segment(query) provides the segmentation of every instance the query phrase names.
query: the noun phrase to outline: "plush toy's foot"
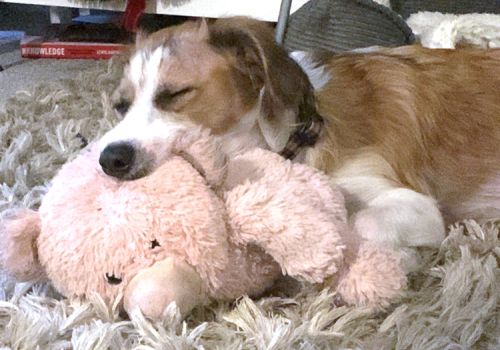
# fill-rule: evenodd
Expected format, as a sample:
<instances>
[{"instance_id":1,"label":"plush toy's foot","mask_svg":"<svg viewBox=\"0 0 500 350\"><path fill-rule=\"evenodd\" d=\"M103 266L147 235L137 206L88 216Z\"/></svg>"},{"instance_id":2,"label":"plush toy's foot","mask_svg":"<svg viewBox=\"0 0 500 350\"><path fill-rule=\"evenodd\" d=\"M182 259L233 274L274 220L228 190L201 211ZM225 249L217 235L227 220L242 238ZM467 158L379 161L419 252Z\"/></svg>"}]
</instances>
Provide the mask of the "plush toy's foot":
<instances>
[{"instance_id":1,"label":"plush toy's foot","mask_svg":"<svg viewBox=\"0 0 500 350\"><path fill-rule=\"evenodd\" d=\"M346 304L372 307L377 309L381 309L386 307L397 300L403 293L406 286L407 279L402 267L399 256L394 252L380 247L374 246L364 243L361 246L355 259L351 264L348 271L341 277L337 289L338 295Z\"/></svg>"},{"instance_id":2,"label":"plush toy's foot","mask_svg":"<svg viewBox=\"0 0 500 350\"><path fill-rule=\"evenodd\" d=\"M135 276L125 290L124 301L125 310L130 314L138 308L144 316L152 320L161 320L165 311L170 303L175 302L183 318L196 306L204 303L206 299L203 289L203 284L200 277L193 267L183 262L174 261L171 257L166 260L159 262Z\"/></svg>"}]
</instances>

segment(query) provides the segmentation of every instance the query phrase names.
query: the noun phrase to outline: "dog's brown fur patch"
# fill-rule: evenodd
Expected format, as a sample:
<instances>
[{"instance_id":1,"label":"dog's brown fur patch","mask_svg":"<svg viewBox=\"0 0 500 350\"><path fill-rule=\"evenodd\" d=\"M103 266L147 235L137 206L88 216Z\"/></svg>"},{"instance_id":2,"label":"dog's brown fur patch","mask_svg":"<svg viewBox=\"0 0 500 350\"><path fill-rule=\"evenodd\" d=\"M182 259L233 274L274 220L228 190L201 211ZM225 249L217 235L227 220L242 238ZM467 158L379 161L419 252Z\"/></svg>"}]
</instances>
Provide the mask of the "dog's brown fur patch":
<instances>
[{"instance_id":1,"label":"dog's brown fur patch","mask_svg":"<svg viewBox=\"0 0 500 350\"><path fill-rule=\"evenodd\" d=\"M473 49L451 50L433 50L410 46L362 55L348 54L332 57L328 64L332 79L328 85L318 93L317 99L320 113L326 118L325 136L320 147L311 150L310 161L318 167L332 173L355 154L372 152L381 156L392 169L391 173L380 170L395 183L436 197L448 205L464 200L495 174L500 174L500 50L489 51Z\"/></svg>"}]
</instances>

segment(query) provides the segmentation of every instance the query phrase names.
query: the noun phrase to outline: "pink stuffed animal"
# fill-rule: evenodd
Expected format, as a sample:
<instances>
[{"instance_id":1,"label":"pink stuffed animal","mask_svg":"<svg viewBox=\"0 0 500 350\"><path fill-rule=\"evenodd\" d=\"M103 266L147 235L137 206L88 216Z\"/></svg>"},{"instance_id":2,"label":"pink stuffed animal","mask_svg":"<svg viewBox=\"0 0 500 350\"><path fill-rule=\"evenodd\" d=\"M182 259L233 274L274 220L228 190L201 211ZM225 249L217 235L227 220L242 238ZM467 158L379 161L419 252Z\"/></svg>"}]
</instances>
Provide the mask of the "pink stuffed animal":
<instances>
[{"instance_id":1,"label":"pink stuffed animal","mask_svg":"<svg viewBox=\"0 0 500 350\"><path fill-rule=\"evenodd\" d=\"M294 164L269 151L255 149L228 161L220 151L215 140L203 132L183 134L177 138L163 164L148 176L131 181L122 181L106 176L98 165L97 147L90 147L72 161L63 166L55 178L38 211L25 210L4 222L4 267L19 279L31 279L45 274L61 293L69 297L85 297L96 291L109 302L123 295L123 307L129 312L138 309L151 319L160 319L170 302L175 302L184 316L194 307L212 299L232 299L244 294L257 296L273 284L283 273L310 283L334 283L344 302L378 307L386 305L400 294L405 285L405 278L395 253L360 241L348 228L343 198L339 190L330 184L328 177L305 165Z\"/></svg>"}]
</instances>

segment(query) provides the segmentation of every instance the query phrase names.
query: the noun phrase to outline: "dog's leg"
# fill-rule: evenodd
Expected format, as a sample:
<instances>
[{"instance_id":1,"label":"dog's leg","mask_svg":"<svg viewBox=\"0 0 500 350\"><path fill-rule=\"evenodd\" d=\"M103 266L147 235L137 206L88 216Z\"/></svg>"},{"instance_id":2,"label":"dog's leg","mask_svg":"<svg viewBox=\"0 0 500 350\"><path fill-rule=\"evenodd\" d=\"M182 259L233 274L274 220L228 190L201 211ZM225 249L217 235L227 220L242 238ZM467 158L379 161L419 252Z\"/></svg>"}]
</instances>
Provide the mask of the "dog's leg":
<instances>
[{"instance_id":1,"label":"dog's leg","mask_svg":"<svg viewBox=\"0 0 500 350\"><path fill-rule=\"evenodd\" d=\"M445 225L436 201L430 197L397 185L396 181L388 180L395 177L388 164L373 154L369 156L365 155L350 162L333 175L335 182L343 189L350 214L350 221L353 228L363 237L372 242L388 248L393 248L401 253L403 266L406 272L410 272L418 268L419 259L414 248L419 247L438 247L445 235Z\"/></svg>"},{"instance_id":2,"label":"dog's leg","mask_svg":"<svg viewBox=\"0 0 500 350\"><path fill-rule=\"evenodd\" d=\"M367 207L354 214L351 219L352 224L361 236L372 242L400 250L405 271L410 272L418 268L418 260L412 247L438 247L445 235L445 228L443 219L435 201L429 197L405 188L396 188L382 193L368 203Z\"/></svg>"}]
</instances>

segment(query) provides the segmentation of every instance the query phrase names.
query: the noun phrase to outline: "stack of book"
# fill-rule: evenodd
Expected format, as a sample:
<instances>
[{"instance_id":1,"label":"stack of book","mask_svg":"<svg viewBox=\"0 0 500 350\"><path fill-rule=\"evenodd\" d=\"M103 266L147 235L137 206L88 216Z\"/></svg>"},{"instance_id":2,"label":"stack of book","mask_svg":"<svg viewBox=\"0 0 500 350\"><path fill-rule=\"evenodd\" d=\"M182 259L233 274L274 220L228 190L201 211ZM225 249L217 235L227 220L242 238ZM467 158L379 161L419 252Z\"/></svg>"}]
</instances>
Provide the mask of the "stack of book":
<instances>
[{"instance_id":1,"label":"stack of book","mask_svg":"<svg viewBox=\"0 0 500 350\"><path fill-rule=\"evenodd\" d=\"M21 56L27 58L95 59L108 59L126 49L131 40L130 34L126 32L116 24L103 21L96 21L95 18L88 18L80 22L74 18L73 23L64 25L52 25L44 36L26 36L20 41Z\"/></svg>"},{"instance_id":2,"label":"stack of book","mask_svg":"<svg viewBox=\"0 0 500 350\"><path fill-rule=\"evenodd\" d=\"M21 56L25 58L42 58L83 59L108 59L121 52L126 48L126 45L117 43L76 42L66 42L54 40L46 41L41 37L27 37L22 40L20 45L21 51Z\"/></svg>"}]
</instances>

